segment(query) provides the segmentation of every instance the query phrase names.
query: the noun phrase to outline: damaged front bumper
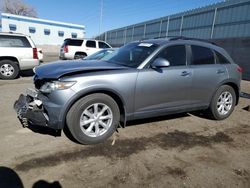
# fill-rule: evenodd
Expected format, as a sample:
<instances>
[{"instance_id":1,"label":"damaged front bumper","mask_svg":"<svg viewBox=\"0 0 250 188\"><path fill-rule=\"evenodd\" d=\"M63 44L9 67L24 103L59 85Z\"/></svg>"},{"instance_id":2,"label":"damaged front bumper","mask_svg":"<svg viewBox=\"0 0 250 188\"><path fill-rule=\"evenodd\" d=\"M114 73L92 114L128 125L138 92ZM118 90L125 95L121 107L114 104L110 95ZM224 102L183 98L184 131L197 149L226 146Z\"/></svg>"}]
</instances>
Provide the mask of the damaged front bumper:
<instances>
[{"instance_id":1,"label":"damaged front bumper","mask_svg":"<svg viewBox=\"0 0 250 188\"><path fill-rule=\"evenodd\" d=\"M44 109L43 102L36 97L38 97L38 93L34 90L33 89L29 89L27 90L27 94L26 96L22 94L20 95L18 100L15 102L14 107L15 110L18 118L24 127L27 127L29 123L32 123L33 125L46 126L48 125L49 119L48 115L46 114Z\"/></svg>"}]
</instances>

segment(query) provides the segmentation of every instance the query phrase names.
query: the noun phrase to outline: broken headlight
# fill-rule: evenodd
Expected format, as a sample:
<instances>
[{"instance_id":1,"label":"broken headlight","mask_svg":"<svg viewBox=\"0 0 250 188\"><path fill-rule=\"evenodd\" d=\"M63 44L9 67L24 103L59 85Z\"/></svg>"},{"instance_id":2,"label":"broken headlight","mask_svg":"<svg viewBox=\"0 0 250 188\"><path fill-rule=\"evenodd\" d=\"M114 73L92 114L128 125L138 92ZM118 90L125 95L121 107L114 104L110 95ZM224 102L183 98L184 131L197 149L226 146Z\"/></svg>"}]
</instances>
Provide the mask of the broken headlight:
<instances>
[{"instance_id":1,"label":"broken headlight","mask_svg":"<svg viewBox=\"0 0 250 188\"><path fill-rule=\"evenodd\" d=\"M43 85L41 87L39 90L44 93L49 93L55 90L62 90L67 89L73 86L76 82L74 81L54 81L52 82L47 82Z\"/></svg>"}]
</instances>

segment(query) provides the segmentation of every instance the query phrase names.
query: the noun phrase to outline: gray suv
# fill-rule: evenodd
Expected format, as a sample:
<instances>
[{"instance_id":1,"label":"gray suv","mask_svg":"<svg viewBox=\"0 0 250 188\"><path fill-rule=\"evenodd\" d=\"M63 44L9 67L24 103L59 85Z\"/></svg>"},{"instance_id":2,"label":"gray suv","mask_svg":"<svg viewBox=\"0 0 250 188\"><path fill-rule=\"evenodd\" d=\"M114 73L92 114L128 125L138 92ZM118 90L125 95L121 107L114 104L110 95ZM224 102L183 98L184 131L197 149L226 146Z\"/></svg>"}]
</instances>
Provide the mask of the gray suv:
<instances>
[{"instance_id":1,"label":"gray suv","mask_svg":"<svg viewBox=\"0 0 250 188\"><path fill-rule=\"evenodd\" d=\"M119 125L125 126L127 121L170 114L200 110L206 111L213 119L220 120L227 118L232 112L239 99L241 75L242 70L232 59L225 50L218 46L207 42L192 39L176 38L145 40L130 43L122 47L101 61L87 61L57 62L39 66L35 70L34 82L35 90L27 89L27 95L21 95L14 105L19 118L25 127L30 123L60 130L67 126L75 139L82 144L95 144L103 141L112 135Z\"/></svg>"}]
</instances>

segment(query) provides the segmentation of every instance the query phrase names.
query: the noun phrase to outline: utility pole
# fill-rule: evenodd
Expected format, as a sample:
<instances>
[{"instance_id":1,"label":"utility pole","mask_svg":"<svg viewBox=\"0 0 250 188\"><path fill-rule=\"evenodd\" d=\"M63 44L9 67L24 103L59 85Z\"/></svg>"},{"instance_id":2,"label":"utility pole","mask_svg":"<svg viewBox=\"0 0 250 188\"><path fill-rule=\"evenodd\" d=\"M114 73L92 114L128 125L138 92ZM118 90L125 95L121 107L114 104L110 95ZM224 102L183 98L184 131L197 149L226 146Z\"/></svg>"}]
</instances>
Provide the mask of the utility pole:
<instances>
[{"instance_id":1,"label":"utility pole","mask_svg":"<svg viewBox=\"0 0 250 188\"><path fill-rule=\"evenodd\" d=\"M99 37L101 33L102 22L103 16L103 0L99 0L101 1L100 4L101 4L100 9L100 17L99 30Z\"/></svg>"}]
</instances>

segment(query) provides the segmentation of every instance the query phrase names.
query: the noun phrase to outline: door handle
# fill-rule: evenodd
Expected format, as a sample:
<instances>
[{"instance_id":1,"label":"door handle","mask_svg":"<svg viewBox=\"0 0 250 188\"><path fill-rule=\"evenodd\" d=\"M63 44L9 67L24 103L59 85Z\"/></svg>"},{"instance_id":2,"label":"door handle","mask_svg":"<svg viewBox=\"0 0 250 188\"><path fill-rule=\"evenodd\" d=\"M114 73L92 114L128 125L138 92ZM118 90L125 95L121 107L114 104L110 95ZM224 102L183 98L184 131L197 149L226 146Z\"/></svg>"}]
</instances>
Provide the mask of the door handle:
<instances>
[{"instance_id":1,"label":"door handle","mask_svg":"<svg viewBox=\"0 0 250 188\"><path fill-rule=\"evenodd\" d=\"M185 71L184 70L181 74L181 76L187 76L191 75L191 72Z\"/></svg>"},{"instance_id":2,"label":"door handle","mask_svg":"<svg viewBox=\"0 0 250 188\"><path fill-rule=\"evenodd\" d=\"M224 74L225 72L225 70L219 69L218 71L217 69L217 74Z\"/></svg>"}]
</instances>

